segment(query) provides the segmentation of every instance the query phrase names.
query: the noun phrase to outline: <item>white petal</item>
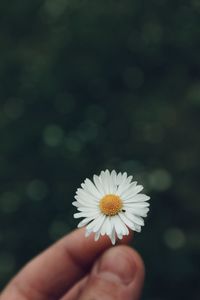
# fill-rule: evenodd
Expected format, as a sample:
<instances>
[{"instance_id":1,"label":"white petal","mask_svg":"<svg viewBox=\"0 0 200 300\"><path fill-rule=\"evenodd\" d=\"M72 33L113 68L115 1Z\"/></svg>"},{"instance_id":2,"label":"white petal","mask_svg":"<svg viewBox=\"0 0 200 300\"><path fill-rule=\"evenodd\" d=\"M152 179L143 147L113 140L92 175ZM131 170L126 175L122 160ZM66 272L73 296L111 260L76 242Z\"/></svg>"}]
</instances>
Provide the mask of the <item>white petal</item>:
<instances>
[{"instance_id":1,"label":"white petal","mask_svg":"<svg viewBox=\"0 0 200 300\"><path fill-rule=\"evenodd\" d=\"M145 208L150 206L151 205L147 202L124 202L124 207L129 208L127 209L132 208Z\"/></svg>"},{"instance_id":2,"label":"white petal","mask_svg":"<svg viewBox=\"0 0 200 300\"><path fill-rule=\"evenodd\" d=\"M105 219L105 216L101 214L100 216L99 216L95 219L89 224L87 225L86 229L88 230L92 229L91 230L95 232L98 231L98 227L99 229L100 227L103 223ZM94 230L95 227L95 231Z\"/></svg>"},{"instance_id":3,"label":"white petal","mask_svg":"<svg viewBox=\"0 0 200 300\"><path fill-rule=\"evenodd\" d=\"M134 230L137 232L141 232L141 226L136 224L134 224L135 228Z\"/></svg>"},{"instance_id":4,"label":"white petal","mask_svg":"<svg viewBox=\"0 0 200 300\"><path fill-rule=\"evenodd\" d=\"M122 221L131 229L135 231L139 231L137 230L138 228L139 227L135 225L137 224L135 224L126 217L124 213L119 213L119 215Z\"/></svg>"},{"instance_id":5,"label":"white petal","mask_svg":"<svg viewBox=\"0 0 200 300\"><path fill-rule=\"evenodd\" d=\"M117 175L115 170L113 170L110 175L110 193L112 194L116 194L117 189L118 187L116 181Z\"/></svg>"},{"instance_id":6,"label":"white petal","mask_svg":"<svg viewBox=\"0 0 200 300\"><path fill-rule=\"evenodd\" d=\"M118 234L127 235L129 234L129 231L125 224L122 221L118 215L117 215L113 217L112 216L112 220L114 224L115 230L117 234L118 236Z\"/></svg>"},{"instance_id":7,"label":"white petal","mask_svg":"<svg viewBox=\"0 0 200 300\"><path fill-rule=\"evenodd\" d=\"M87 237L93 232L91 231L87 231L86 229L85 233L85 237Z\"/></svg>"},{"instance_id":8,"label":"white petal","mask_svg":"<svg viewBox=\"0 0 200 300\"><path fill-rule=\"evenodd\" d=\"M134 196L139 193L139 192L143 190L143 186L141 185L136 186L134 188L134 186L130 189L129 189L123 193L124 194L120 196L124 199L122 200L126 200Z\"/></svg>"},{"instance_id":9,"label":"white petal","mask_svg":"<svg viewBox=\"0 0 200 300\"><path fill-rule=\"evenodd\" d=\"M98 206L98 203L94 202L96 203L92 203L88 202L89 203L83 202L79 197L79 200L77 200L77 201L79 205L77 205L77 209L80 207L85 207L89 209L87 210L92 209L96 209L100 206ZM77 198L78 199L78 195Z\"/></svg>"},{"instance_id":10,"label":"white petal","mask_svg":"<svg viewBox=\"0 0 200 300\"><path fill-rule=\"evenodd\" d=\"M86 225L95 218L91 217L88 217L90 218L86 218L81 221L77 226L79 228L80 228Z\"/></svg>"},{"instance_id":11,"label":"white petal","mask_svg":"<svg viewBox=\"0 0 200 300\"><path fill-rule=\"evenodd\" d=\"M109 194L110 192L108 180L107 177L108 179L109 173L107 169L105 172L102 171L100 176L103 187L105 194Z\"/></svg>"},{"instance_id":12,"label":"white petal","mask_svg":"<svg viewBox=\"0 0 200 300\"><path fill-rule=\"evenodd\" d=\"M131 186L131 181L133 177L134 176L130 176L126 178L126 181L125 179L123 186L123 190L119 193L121 194L122 193ZM132 182L134 183L135 186L136 184L136 182Z\"/></svg>"},{"instance_id":13,"label":"white petal","mask_svg":"<svg viewBox=\"0 0 200 300\"><path fill-rule=\"evenodd\" d=\"M119 195L120 195L122 191L126 188L127 174L128 173L123 173L121 179L121 181L118 187L116 194Z\"/></svg>"},{"instance_id":14,"label":"white petal","mask_svg":"<svg viewBox=\"0 0 200 300\"><path fill-rule=\"evenodd\" d=\"M138 216L145 217L146 217L149 210L149 208L144 208L146 207L140 208L135 207L128 208L125 206L124 205L124 209L128 212Z\"/></svg>"},{"instance_id":15,"label":"white petal","mask_svg":"<svg viewBox=\"0 0 200 300\"><path fill-rule=\"evenodd\" d=\"M105 195L107 194L106 189L104 185L104 182L105 172L103 171L102 170L99 176L99 181L100 181L102 188L104 196Z\"/></svg>"},{"instance_id":16,"label":"white petal","mask_svg":"<svg viewBox=\"0 0 200 300\"><path fill-rule=\"evenodd\" d=\"M98 211L99 213L100 211L99 206L93 207L92 207L81 206L76 209L83 212L93 212L94 213Z\"/></svg>"},{"instance_id":17,"label":"white petal","mask_svg":"<svg viewBox=\"0 0 200 300\"><path fill-rule=\"evenodd\" d=\"M127 172L124 172L123 174L122 172L121 181L120 185L125 183L127 178Z\"/></svg>"},{"instance_id":18,"label":"white petal","mask_svg":"<svg viewBox=\"0 0 200 300\"><path fill-rule=\"evenodd\" d=\"M101 194L102 196L103 197L105 193L104 192L103 186L101 181L99 177L100 176L94 175L93 178L94 182L96 186L96 187Z\"/></svg>"},{"instance_id":19,"label":"white petal","mask_svg":"<svg viewBox=\"0 0 200 300\"><path fill-rule=\"evenodd\" d=\"M124 221L123 223L119 216L117 216L119 224L121 225L123 235L128 235L129 234L129 230L128 229L124 223Z\"/></svg>"},{"instance_id":20,"label":"white petal","mask_svg":"<svg viewBox=\"0 0 200 300\"><path fill-rule=\"evenodd\" d=\"M106 216L105 215L101 215L101 218L100 219L93 228L92 231L94 232L98 232L103 226L105 222Z\"/></svg>"},{"instance_id":21,"label":"white petal","mask_svg":"<svg viewBox=\"0 0 200 300\"><path fill-rule=\"evenodd\" d=\"M138 225L143 226L144 224L144 220L140 217L135 215L128 212L125 212L125 216L131 221Z\"/></svg>"},{"instance_id":22,"label":"white petal","mask_svg":"<svg viewBox=\"0 0 200 300\"><path fill-rule=\"evenodd\" d=\"M112 170L111 175L112 180L113 184L113 185L117 185L117 175L115 170Z\"/></svg>"},{"instance_id":23,"label":"white petal","mask_svg":"<svg viewBox=\"0 0 200 300\"><path fill-rule=\"evenodd\" d=\"M111 181L110 172L107 170L106 169L105 176L106 180L108 189L108 194L111 194Z\"/></svg>"},{"instance_id":24,"label":"white petal","mask_svg":"<svg viewBox=\"0 0 200 300\"><path fill-rule=\"evenodd\" d=\"M128 176L126 182L126 184L130 184L133 178L132 174L131 176Z\"/></svg>"},{"instance_id":25,"label":"white petal","mask_svg":"<svg viewBox=\"0 0 200 300\"><path fill-rule=\"evenodd\" d=\"M137 181L135 181L127 185L126 189L123 190L123 192L121 192L120 196L123 196L129 192L132 188L137 186Z\"/></svg>"},{"instance_id":26,"label":"white petal","mask_svg":"<svg viewBox=\"0 0 200 300\"><path fill-rule=\"evenodd\" d=\"M107 217L106 222L106 234L109 235L112 233L113 228L113 224L110 217Z\"/></svg>"},{"instance_id":27,"label":"white petal","mask_svg":"<svg viewBox=\"0 0 200 300\"><path fill-rule=\"evenodd\" d=\"M132 179L132 176L130 176L126 178L124 182L123 182L119 185L116 194L117 192L117 195L121 196L122 194L132 186L132 184L130 183ZM134 181L133 183L134 187L136 185Z\"/></svg>"},{"instance_id":28,"label":"white petal","mask_svg":"<svg viewBox=\"0 0 200 300\"><path fill-rule=\"evenodd\" d=\"M122 234L119 234L117 235L120 240L124 237L123 236Z\"/></svg>"},{"instance_id":29,"label":"white petal","mask_svg":"<svg viewBox=\"0 0 200 300\"><path fill-rule=\"evenodd\" d=\"M111 175L109 171L107 170L108 171L107 174L107 178L108 186L109 194L113 194L115 190Z\"/></svg>"},{"instance_id":30,"label":"white petal","mask_svg":"<svg viewBox=\"0 0 200 300\"><path fill-rule=\"evenodd\" d=\"M108 236L111 235L113 227L113 225L111 221L111 218L110 217L106 217L106 218L103 225L102 226L101 231L101 235L103 235L107 234Z\"/></svg>"},{"instance_id":31,"label":"white petal","mask_svg":"<svg viewBox=\"0 0 200 300\"><path fill-rule=\"evenodd\" d=\"M102 236L106 234L106 222L105 220L101 227L101 234Z\"/></svg>"},{"instance_id":32,"label":"white petal","mask_svg":"<svg viewBox=\"0 0 200 300\"><path fill-rule=\"evenodd\" d=\"M117 175L117 177L116 182L118 186L121 182L122 180L122 174L120 171Z\"/></svg>"},{"instance_id":33,"label":"white petal","mask_svg":"<svg viewBox=\"0 0 200 300\"><path fill-rule=\"evenodd\" d=\"M150 198L150 197L144 194L138 194L134 196L129 197L131 198L126 198L124 201L124 203L135 202L144 202L149 200Z\"/></svg>"},{"instance_id":34,"label":"white petal","mask_svg":"<svg viewBox=\"0 0 200 300\"><path fill-rule=\"evenodd\" d=\"M100 236L100 231L99 231L95 233L95 241L98 241Z\"/></svg>"},{"instance_id":35,"label":"white petal","mask_svg":"<svg viewBox=\"0 0 200 300\"><path fill-rule=\"evenodd\" d=\"M116 239L114 227L110 236L109 236L111 241L113 245L115 245Z\"/></svg>"},{"instance_id":36,"label":"white petal","mask_svg":"<svg viewBox=\"0 0 200 300\"><path fill-rule=\"evenodd\" d=\"M99 177L102 181L102 177L104 176L105 171L101 171L100 175L99 176Z\"/></svg>"},{"instance_id":37,"label":"white petal","mask_svg":"<svg viewBox=\"0 0 200 300\"><path fill-rule=\"evenodd\" d=\"M89 211L87 212L82 212L76 213L74 214L74 218L88 217L92 217L95 218L98 214L99 216L99 211L93 212L94 211Z\"/></svg>"},{"instance_id":38,"label":"white petal","mask_svg":"<svg viewBox=\"0 0 200 300\"><path fill-rule=\"evenodd\" d=\"M84 188L92 195L97 198L101 198L102 196L102 195L95 186L91 180L87 178L84 182L85 184Z\"/></svg>"},{"instance_id":39,"label":"white petal","mask_svg":"<svg viewBox=\"0 0 200 300\"><path fill-rule=\"evenodd\" d=\"M75 198L78 202L82 202L86 204L89 203L87 204L92 204L99 201L99 198L93 196L88 192L85 190L81 188L80 187L77 191L77 196L76 194Z\"/></svg>"},{"instance_id":40,"label":"white petal","mask_svg":"<svg viewBox=\"0 0 200 300\"><path fill-rule=\"evenodd\" d=\"M119 174L118 172L117 179L117 185L120 185L125 183L127 178L127 174L125 171L122 175L121 171Z\"/></svg>"}]
</instances>

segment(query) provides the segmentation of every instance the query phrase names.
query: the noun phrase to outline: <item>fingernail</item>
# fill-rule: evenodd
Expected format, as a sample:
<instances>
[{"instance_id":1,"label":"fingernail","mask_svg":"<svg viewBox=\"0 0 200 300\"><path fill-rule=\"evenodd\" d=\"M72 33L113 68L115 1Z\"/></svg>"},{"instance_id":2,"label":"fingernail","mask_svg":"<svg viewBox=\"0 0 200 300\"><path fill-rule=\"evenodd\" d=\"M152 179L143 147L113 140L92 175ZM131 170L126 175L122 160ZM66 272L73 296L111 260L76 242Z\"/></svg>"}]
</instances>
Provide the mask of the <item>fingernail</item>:
<instances>
[{"instance_id":1,"label":"fingernail","mask_svg":"<svg viewBox=\"0 0 200 300\"><path fill-rule=\"evenodd\" d=\"M128 285L129 283L133 281L136 271L136 267L131 249L118 249L118 247L114 247L114 248L108 250L103 256L98 265L97 270L98 275L102 277L107 280Z\"/></svg>"}]
</instances>

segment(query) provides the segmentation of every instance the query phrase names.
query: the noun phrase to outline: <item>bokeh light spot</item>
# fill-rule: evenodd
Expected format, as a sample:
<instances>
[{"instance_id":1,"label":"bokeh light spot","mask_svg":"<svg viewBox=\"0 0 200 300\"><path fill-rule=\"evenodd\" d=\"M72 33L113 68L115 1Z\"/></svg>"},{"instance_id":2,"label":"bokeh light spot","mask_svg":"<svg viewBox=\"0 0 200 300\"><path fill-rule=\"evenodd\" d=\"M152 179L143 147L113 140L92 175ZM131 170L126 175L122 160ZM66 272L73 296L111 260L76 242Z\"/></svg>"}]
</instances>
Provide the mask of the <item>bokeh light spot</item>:
<instances>
[{"instance_id":1,"label":"bokeh light spot","mask_svg":"<svg viewBox=\"0 0 200 300\"><path fill-rule=\"evenodd\" d=\"M172 178L170 174L167 170L163 169L158 169L156 170L155 170L149 174L148 183L149 183L149 187L155 190L162 191L166 190L170 188L172 184Z\"/></svg>"},{"instance_id":2,"label":"bokeh light spot","mask_svg":"<svg viewBox=\"0 0 200 300\"><path fill-rule=\"evenodd\" d=\"M7 117L12 120L15 120L21 117L24 111L24 104L22 99L16 98L11 98L7 100L4 105L4 112Z\"/></svg>"},{"instance_id":3,"label":"bokeh light spot","mask_svg":"<svg viewBox=\"0 0 200 300\"><path fill-rule=\"evenodd\" d=\"M184 233L181 229L177 228L168 228L164 234L164 241L166 245L170 248L175 250L176 249L182 248L186 243L186 237Z\"/></svg>"},{"instance_id":4,"label":"bokeh light spot","mask_svg":"<svg viewBox=\"0 0 200 300\"><path fill-rule=\"evenodd\" d=\"M81 141L74 137L66 137L64 140L64 145L66 149L70 151L75 153L79 153L81 151L82 145Z\"/></svg>"},{"instance_id":5,"label":"bokeh light spot","mask_svg":"<svg viewBox=\"0 0 200 300\"><path fill-rule=\"evenodd\" d=\"M60 16L64 13L66 6L70 5L69 4L69 1L61 0L53 1L55 0L46 0L44 6L45 12L51 17L52 17L56 18Z\"/></svg>"},{"instance_id":6,"label":"bokeh light spot","mask_svg":"<svg viewBox=\"0 0 200 300\"><path fill-rule=\"evenodd\" d=\"M50 125L46 127L45 128L43 133L43 137L45 144L51 147L54 147L60 145L63 139L64 133L63 129L60 126L56 125Z\"/></svg>"},{"instance_id":7,"label":"bokeh light spot","mask_svg":"<svg viewBox=\"0 0 200 300\"><path fill-rule=\"evenodd\" d=\"M20 203L20 199L18 195L16 193L12 192L4 192L0 197L0 210L5 213L14 213L19 207Z\"/></svg>"},{"instance_id":8,"label":"bokeh light spot","mask_svg":"<svg viewBox=\"0 0 200 300\"><path fill-rule=\"evenodd\" d=\"M48 191L48 188L45 182L44 182L40 180L37 179L30 181L27 186L26 191L28 196L33 200L39 201L44 199L47 195Z\"/></svg>"}]
</instances>

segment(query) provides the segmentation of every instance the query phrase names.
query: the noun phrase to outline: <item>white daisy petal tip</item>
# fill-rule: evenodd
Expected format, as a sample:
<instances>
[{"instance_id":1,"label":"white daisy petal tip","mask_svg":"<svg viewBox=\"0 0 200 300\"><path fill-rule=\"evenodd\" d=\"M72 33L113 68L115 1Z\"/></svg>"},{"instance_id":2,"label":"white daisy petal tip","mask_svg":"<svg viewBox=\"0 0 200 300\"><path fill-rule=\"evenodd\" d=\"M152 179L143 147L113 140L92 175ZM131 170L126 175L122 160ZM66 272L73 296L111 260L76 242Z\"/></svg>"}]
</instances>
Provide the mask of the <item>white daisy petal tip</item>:
<instances>
[{"instance_id":1,"label":"white daisy petal tip","mask_svg":"<svg viewBox=\"0 0 200 300\"><path fill-rule=\"evenodd\" d=\"M150 197L143 193L139 193L143 190L143 185L137 185L137 181L133 181L133 176L128 176L127 172L121 172L117 173L115 170L109 171L107 168L105 171L101 171L100 175L93 175L93 181L87 178L85 179L80 188L77 189L75 197L76 201L72 202L73 206L75 206L78 212L74 214L74 218L83 218L81 222L78 223L78 228L86 226L85 236L88 237L92 232L94 235L94 240L98 241L101 236L107 235L110 239L113 246L118 238L122 240L123 236L129 235L129 230L140 232L144 222L143 218L146 217L149 210L149 203Z\"/></svg>"}]
</instances>

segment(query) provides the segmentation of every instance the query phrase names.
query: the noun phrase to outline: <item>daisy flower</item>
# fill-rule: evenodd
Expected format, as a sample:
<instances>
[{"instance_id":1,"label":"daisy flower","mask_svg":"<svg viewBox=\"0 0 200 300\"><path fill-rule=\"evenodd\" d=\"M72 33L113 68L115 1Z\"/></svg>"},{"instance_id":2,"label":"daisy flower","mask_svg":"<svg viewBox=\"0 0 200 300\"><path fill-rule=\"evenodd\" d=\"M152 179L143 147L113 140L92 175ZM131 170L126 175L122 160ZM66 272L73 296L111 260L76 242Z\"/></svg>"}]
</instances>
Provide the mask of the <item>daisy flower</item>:
<instances>
[{"instance_id":1,"label":"daisy flower","mask_svg":"<svg viewBox=\"0 0 200 300\"><path fill-rule=\"evenodd\" d=\"M113 245L115 244L117 238L122 239L123 236L129 234L129 229L139 232L141 231L141 227L144 223L143 217L146 217L149 210L149 204L147 201L151 198L144 194L140 193L143 189L143 185L137 185L137 181L132 181L133 176L127 176L126 172L117 174L114 169L111 173L107 170L101 172L99 176L95 175L93 177L93 182L87 178L81 185L81 188L77 189L75 197L76 201L72 202L79 212L74 214L74 218L84 218L78 225L78 228L86 226L86 236L89 236L92 232L95 233L95 240L97 241L101 235L108 235Z\"/></svg>"}]
</instances>

